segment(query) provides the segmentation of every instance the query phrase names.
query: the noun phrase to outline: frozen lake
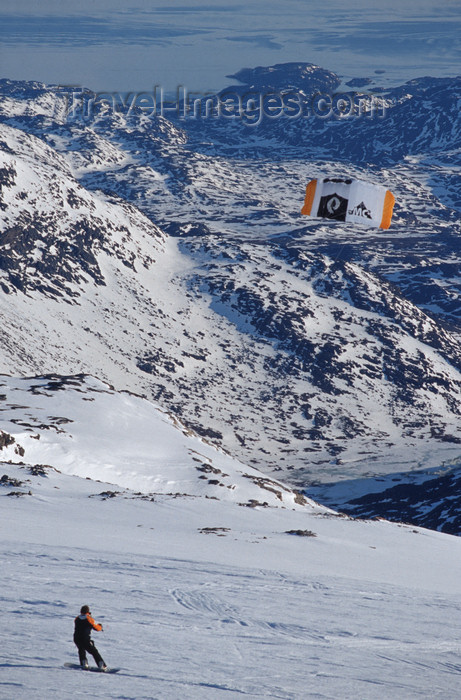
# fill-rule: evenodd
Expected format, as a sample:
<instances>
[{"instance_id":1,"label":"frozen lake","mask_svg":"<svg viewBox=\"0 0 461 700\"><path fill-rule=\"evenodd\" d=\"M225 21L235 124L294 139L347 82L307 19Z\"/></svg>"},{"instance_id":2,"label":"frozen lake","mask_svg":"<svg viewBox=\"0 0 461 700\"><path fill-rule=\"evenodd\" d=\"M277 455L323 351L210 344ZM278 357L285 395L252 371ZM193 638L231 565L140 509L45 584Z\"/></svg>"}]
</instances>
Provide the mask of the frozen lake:
<instances>
[{"instance_id":1,"label":"frozen lake","mask_svg":"<svg viewBox=\"0 0 461 700\"><path fill-rule=\"evenodd\" d=\"M2 77L85 86L97 91L130 91L151 90L154 84L173 92L179 84L196 91L215 91L230 83L226 76L246 67L287 62L312 62L334 71L347 78L376 76L381 84L386 85L424 75L447 76L458 74L461 61L461 14L457 0L389 0L384 4L361 0L346 4L339 0L277 0L232 3L227 0L209 0L208 5L197 0L167 3L163 0L82 0L78 3L63 3L56 0L3 0L0 9L0 61Z\"/></svg>"}]
</instances>

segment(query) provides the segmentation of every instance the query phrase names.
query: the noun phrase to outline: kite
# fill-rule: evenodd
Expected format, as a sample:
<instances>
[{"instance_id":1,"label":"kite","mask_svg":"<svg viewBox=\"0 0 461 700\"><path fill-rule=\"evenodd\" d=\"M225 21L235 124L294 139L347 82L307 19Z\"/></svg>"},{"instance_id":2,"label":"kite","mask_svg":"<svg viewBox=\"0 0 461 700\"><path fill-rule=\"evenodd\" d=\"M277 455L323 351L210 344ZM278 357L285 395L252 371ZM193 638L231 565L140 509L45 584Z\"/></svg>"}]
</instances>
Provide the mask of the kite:
<instances>
[{"instance_id":1,"label":"kite","mask_svg":"<svg viewBox=\"0 0 461 700\"><path fill-rule=\"evenodd\" d=\"M304 204L301 214L344 222L357 223L388 230L391 222L395 198L393 194L384 187L363 181L338 177L338 178L313 179L307 184Z\"/></svg>"}]
</instances>

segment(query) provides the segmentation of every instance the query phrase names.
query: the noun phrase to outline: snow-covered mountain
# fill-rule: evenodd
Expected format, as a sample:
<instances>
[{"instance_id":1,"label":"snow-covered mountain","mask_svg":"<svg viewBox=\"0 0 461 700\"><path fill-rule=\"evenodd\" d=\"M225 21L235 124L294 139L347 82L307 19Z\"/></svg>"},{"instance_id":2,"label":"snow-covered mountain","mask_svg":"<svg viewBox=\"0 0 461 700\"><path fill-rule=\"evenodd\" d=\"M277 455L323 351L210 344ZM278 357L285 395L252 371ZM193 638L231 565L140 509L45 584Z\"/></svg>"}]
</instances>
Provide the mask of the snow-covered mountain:
<instances>
[{"instance_id":1,"label":"snow-covered mountain","mask_svg":"<svg viewBox=\"0 0 461 700\"><path fill-rule=\"evenodd\" d=\"M59 89L38 84L1 81L1 251L3 300L2 366L8 374L88 373L156 401L200 435L206 436L241 460L301 488L314 481L329 481L437 466L460 455L459 238L458 190L460 135L458 102L459 80L422 79L378 94L386 101L384 118L263 120L257 128L238 120L174 119L100 110L87 119L79 111L68 114L69 98ZM311 177L339 173L387 184L398 200L392 227L385 233L304 219L299 215L306 183ZM310 100L314 92L341 89L339 76L306 64L239 72L240 91L290 88Z\"/></svg>"},{"instance_id":2,"label":"snow-covered mountain","mask_svg":"<svg viewBox=\"0 0 461 700\"><path fill-rule=\"evenodd\" d=\"M151 222L126 200L96 197L77 182L64 158L38 138L7 126L3 128L6 152L1 173L2 201L2 254L1 261L4 292L19 291L27 294L34 290L54 299L79 297L79 287L90 281L97 285L105 285L105 280L96 256L109 255L125 267L133 267L134 262L148 269L154 260L144 252L148 246L151 254L155 254L165 237Z\"/></svg>"}]
</instances>

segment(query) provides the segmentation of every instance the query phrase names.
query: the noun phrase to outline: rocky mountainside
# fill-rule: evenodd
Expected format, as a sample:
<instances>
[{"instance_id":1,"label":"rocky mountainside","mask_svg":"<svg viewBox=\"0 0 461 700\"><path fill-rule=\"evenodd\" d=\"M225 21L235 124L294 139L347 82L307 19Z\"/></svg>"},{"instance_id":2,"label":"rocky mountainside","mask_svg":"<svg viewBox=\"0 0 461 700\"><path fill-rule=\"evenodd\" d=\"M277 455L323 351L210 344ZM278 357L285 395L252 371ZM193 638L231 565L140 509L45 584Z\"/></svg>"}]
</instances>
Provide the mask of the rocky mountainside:
<instances>
[{"instance_id":1,"label":"rocky mountainside","mask_svg":"<svg viewBox=\"0 0 461 700\"><path fill-rule=\"evenodd\" d=\"M52 298L79 296L82 285L91 280L95 285L104 285L105 281L97 256L104 254L113 257L125 267L134 269L134 263L147 268L154 262L151 256L159 248L166 237L128 201L113 197L96 197L77 182L64 158L40 139L14 128L2 126L3 160L0 176L2 220L2 232L0 262L3 272L2 287L4 292L19 291L27 294L34 290ZM147 238L151 254L145 254L141 247Z\"/></svg>"},{"instance_id":2,"label":"rocky mountainside","mask_svg":"<svg viewBox=\"0 0 461 700\"><path fill-rule=\"evenodd\" d=\"M425 78L387 92L385 117L262 120L257 128L238 120L152 117L135 108L130 114L101 108L90 115L69 108L69 96L61 89L33 83L0 82L1 189L2 333L0 342L3 372L75 374L84 371L158 401L196 432L216 442L247 463L302 488L312 483L435 466L461 452L461 355L459 347L459 205L456 182L459 173L460 123L455 107L459 82ZM387 185L398 198L392 227L383 233L300 217L305 183L312 177L341 173ZM294 89L311 101L313 93L339 90L340 79L330 72L305 64L289 66L287 85L282 66L239 73L240 91Z\"/></svg>"}]
</instances>

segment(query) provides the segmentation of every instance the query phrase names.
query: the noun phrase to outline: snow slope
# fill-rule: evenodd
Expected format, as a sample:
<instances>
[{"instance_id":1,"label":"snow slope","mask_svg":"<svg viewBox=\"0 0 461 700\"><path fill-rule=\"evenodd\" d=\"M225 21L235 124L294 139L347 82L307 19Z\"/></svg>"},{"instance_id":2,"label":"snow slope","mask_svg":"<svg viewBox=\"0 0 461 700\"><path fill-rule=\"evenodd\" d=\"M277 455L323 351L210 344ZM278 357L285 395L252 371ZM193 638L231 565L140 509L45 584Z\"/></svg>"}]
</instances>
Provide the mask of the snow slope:
<instances>
[{"instance_id":1,"label":"snow slope","mask_svg":"<svg viewBox=\"0 0 461 700\"><path fill-rule=\"evenodd\" d=\"M52 375L27 379L0 378L0 428L6 436L0 449L13 461L20 461L24 458L30 462L46 464L68 474L114 483L125 488L140 489L143 493L180 495L192 498L202 496L219 500L229 500L248 507L282 505L296 509L311 502L291 489L230 457L181 426L178 421L144 399L127 393L120 394L99 380L86 376L68 377Z\"/></svg>"},{"instance_id":2,"label":"snow slope","mask_svg":"<svg viewBox=\"0 0 461 700\"><path fill-rule=\"evenodd\" d=\"M185 445L192 445L215 465L224 463L233 479L243 467L174 426L164 414L153 422L150 436L141 434L146 412L157 410L136 397L116 393L94 380L77 377L18 380L3 377L4 417L16 431L15 444L2 435L3 458L11 457L16 463L2 461L0 483L2 541L0 545L3 630L0 696L14 699L71 698L191 699L236 697L360 699L450 697L456 697L459 683L459 635L453 621L459 609L461 540L448 535L381 521L357 521L308 502L303 505L280 499L265 491L269 506L244 507L234 499L216 500L216 485L206 484L184 495ZM123 667L117 676L95 675L63 668L64 662L77 660L72 638L72 619L85 602L104 626L104 633L93 635L108 665ZM151 439L150 477L169 475L168 489L152 494L142 460L137 459ZM249 502L254 495L254 484L241 478L239 501ZM117 474L116 464L126 461L127 471ZM47 456L49 465L36 464L33 459ZM130 469L134 461L142 463L137 473ZM83 407L89 407L86 420L82 418ZM26 453L18 454L21 439ZM197 463L189 462L189 475ZM16 396L16 409L9 403Z\"/></svg>"}]
</instances>

